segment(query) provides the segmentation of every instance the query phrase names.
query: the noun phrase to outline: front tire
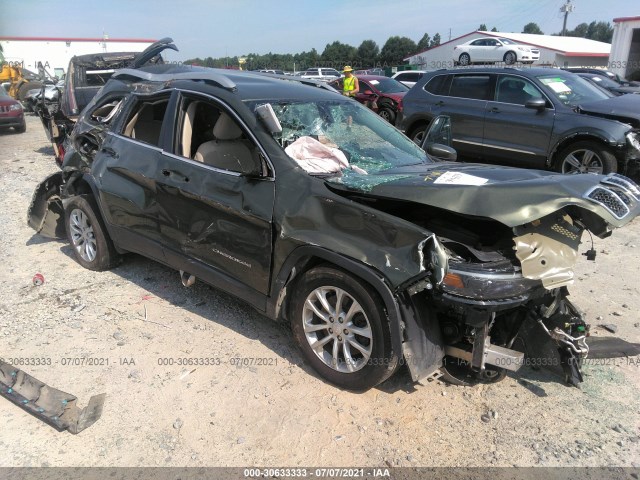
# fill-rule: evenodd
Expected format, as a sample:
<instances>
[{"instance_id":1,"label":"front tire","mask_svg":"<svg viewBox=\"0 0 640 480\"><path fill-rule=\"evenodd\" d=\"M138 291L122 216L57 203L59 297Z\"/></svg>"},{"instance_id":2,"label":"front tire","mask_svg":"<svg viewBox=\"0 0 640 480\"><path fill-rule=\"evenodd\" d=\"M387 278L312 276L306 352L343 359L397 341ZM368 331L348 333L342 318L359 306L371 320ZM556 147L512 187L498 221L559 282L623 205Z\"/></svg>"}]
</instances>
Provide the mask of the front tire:
<instances>
[{"instance_id":1,"label":"front tire","mask_svg":"<svg viewBox=\"0 0 640 480\"><path fill-rule=\"evenodd\" d=\"M615 156L609 149L602 145L592 141L580 141L570 145L559 153L556 165L557 170L561 173L572 174L590 173L603 174L615 173L617 170L617 160Z\"/></svg>"},{"instance_id":2,"label":"front tire","mask_svg":"<svg viewBox=\"0 0 640 480\"><path fill-rule=\"evenodd\" d=\"M512 65L516 63L517 59L517 57L515 53L511 51L509 51L504 55L504 59L503 59L506 65Z\"/></svg>"},{"instance_id":3,"label":"front tire","mask_svg":"<svg viewBox=\"0 0 640 480\"><path fill-rule=\"evenodd\" d=\"M73 249L75 257L79 264L90 270L99 271L107 270L115 266L119 260L119 256L106 230L104 223L101 218L98 207L91 196L77 196L71 198L65 206L65 224L67 232L67 237Z\"/></svg>"},{"instance_id":4,"label":"front tire","mask_svg":"<svg viewBox=\"0 0 640 480\"><path fill-rule=\"evenodd\" d=\"M20 126L16 127L14 127L15 132L18 133L22 133L26 132L26 120L23 120L22 124Z\"/></svg>"},{"instance_id":5,"label":"front tire","mask_svg":"<svg viewBox=\"0 0 640 480\"><path fill-rule=\"evenodd\" d=\"M467 66L471 64L471 62L470 55L466 53L462 53L459 58L458 61L459 65L463 66Z\"/></svg>"},{"instance_id":6,"label":"front tire","mask_svg":"<svg viewBox=\"0 0 640 480\"><path fill-rule=\"evenodd\" d=\"M305 358L320 375L331 383L348 390L363 391L373 387L390 377L398 366L398 356L392 352L390 328L381 300L358 280L343 271L328 267L316 267L306 273L297 284L292 303L291 325L294 337Z\"/></svg>"},{"instance_id":7,"label":"front tire","mask_svg":"<svg viewBox=\"0 0 640 480\"><path fill-rule=\"evenodd\" d=\"M395 112L391 109L387 107L380 107L379 112L378 110L378 115L384 119L388 122L393 125L395 121L396 117L396 116Z\"/></svg>"}]
</instances>

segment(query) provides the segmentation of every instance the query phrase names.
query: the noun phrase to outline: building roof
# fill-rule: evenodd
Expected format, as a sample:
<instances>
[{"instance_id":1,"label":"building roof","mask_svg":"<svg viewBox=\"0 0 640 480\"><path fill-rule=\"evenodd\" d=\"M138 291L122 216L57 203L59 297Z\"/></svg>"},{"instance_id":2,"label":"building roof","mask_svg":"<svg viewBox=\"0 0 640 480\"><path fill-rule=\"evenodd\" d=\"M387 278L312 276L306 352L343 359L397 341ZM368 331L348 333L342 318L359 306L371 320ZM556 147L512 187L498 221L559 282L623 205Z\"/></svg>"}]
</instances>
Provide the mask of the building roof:
<instances>
[{"instance_id":1,"label":"building roof","mask_svg":"<svg viewBox=\"0 0 640 480\"><path fill-rule=\"evenodd\" d=\"M634 16L632 17L622 17L614 18L613 21L615 23L622 23L627 22L640 21L640 16Z\"/></svg>"},{"instance_id":2,"label":"building roof","mask_svg":"<svg viewBox=\"0 0 640 480\"><path fill-rule=\"evenodd\" d=\"M105 42L110 43L114 42L123 43L153 43L158 40L154 39L126 38L106 38L98 37L94 38L84 37L73 38L73 37L66 38L62 37L28 37L6 36L0 36L0 41L35 41L58 42Z\"/></svg>"},{"instance_id":3,"label":"building roof","mask_svg":"<svg viewBox=\"0 0 640 480\"><path fill-rule=\"evenodd\" d=\"M466 41L465 38L477 34L489 37L502 37L510 39L522 44L529 45L559 52L567 56L599 56L606 57L610 54L611 44L583 38L579 37L566 37L558 36L503 32L473 31L432 48L431 50L450 44L457 45ZM428 51L428 50L414 54L404 59L405 60Z\"/></svg>"}]
</instances>

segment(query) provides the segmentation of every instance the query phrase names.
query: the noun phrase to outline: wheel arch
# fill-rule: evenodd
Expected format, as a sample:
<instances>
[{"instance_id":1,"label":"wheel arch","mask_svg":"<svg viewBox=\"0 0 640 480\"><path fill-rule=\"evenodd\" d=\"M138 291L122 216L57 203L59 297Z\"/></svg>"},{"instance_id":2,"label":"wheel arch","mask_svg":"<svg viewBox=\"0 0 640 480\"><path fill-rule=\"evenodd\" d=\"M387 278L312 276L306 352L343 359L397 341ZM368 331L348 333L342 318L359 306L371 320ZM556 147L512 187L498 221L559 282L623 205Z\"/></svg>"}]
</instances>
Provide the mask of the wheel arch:
<instances>
[{"instance_id":1,"label":"wheel arch","mask_svg":"<svg viewBox=\"0 0 640 480\"><path fill-rule=\"evenodd\" d=\"M293 287L305 272L318 265L333 266L350 274L373 288L384 304L390 325L392 349L398 356L402 356L402 330L401 325L402 319L399 306L383 274L371 267L332 251L313 246L300 246L294 250L284 262L279 272L272 283L271 294L267 302L267 315L275 320L286 320L288 316L288 310L290 306L291 294L287 291L289 287Z\"/></svg>"},{"instance_id":2,"label":"wheel arch","mask_svg":"<svg viewBox=\"0 0 640 480\"><path fill-rule=\"evenodd\" d=\"M518 55L516 51L512 50L508 50L508 51L504 53L503 57L503 61L507 62L506 61L506 57L509 53L513 53L515 56L515 62L519 61L518 60Z\"/></svg>"},{"instance_id":3,"label":"wheel arch","mask_svg":"<svg viewBox=\"0 0 640 480\"><path fill-rule=\"evenodd\" d=\"M118 253L124 253L126 252L117 246L110 223L108 222L100 199L99 190L94 178L89 173L73 172L70 177L66 180L63 192L63 205L65 200L74 196L91 196L95 202L98 210L95 214L99 215L106 229L106 233L111 239Z\"/></svg>"},{"instance_id":4,"label":"wheel arch","mask_svg":"<svg viewBox=\"0 0 640 480\"><path fill-rule=\"evenodd\" d=\"M433 120L433 117L431 117L426 114L421 114L423 115L418 116L411 120L411 121L405 129L405 133L410 139L416 131L417 129L421 128L426 130L429 126Z\"/></svg>"},{"instance_id":5,"label":"wheel arch","mask_svg":"<svg viewBox=\"0 0 640 480\"><path fill-rule=\"evenodd\" d=\"M615 148L619 145L615 140L599 132L589 132L586 131L582 132L576 132L564 137L557 142L552 149L546 163L547 168L552 168L558 161L557 155L567 147L573 143L584 141L591 141L613 150L614 154L617 153Z\"/></svg>"}]
</instances>

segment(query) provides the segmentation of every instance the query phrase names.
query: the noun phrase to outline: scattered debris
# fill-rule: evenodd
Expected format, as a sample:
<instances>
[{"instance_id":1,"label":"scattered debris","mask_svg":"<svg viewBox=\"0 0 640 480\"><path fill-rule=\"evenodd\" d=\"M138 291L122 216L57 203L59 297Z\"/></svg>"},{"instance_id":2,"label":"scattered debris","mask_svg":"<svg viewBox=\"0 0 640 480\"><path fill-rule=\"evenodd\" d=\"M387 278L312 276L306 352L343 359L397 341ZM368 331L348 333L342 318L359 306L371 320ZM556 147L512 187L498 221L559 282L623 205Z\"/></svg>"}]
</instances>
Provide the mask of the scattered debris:
<instances>
[{"instance_id":1,"label":"scattered debris","mask_svg":"<svg viewBox=\"0 0 640 480\"><path fill-rule=\"evenodd\" d=\"M599 326L612 333L617 333L618 329L617 325L613 324L601 324Z\"/></svg>"},{"instance_id":2,"label":"scattered debris","mask_svg":"<svg viewBox=\"0 0 640 480\"><path fill-rule=\"evenodd\" d=\"M0 360L0 395L60 431L67 430L72 434L76 434L92 425L101 417L106 394L100 394L91 397L87 406L81 410L77 404L77 397L49 386L10 364Z\"/></svg>"},{"instance_id":3,"label":"scattered debris","mask_svg":"<svg viewBox=\"0 0 640 480\"><path fill-rule=\"evenodd\" d=\"M177 430L180 430L182 427L184 423L183 422L179 417L173 424L173 428Z\"/></svg>"},{"instance_id":4,"label":"scattered debris","mask_svg":"<svg viewBox=\"0 0 640 480\"><path fill-rule=\"evenodd\" d=\"M613 317L614 316L618 316L618 317L622 316L622 313L618 312L619 311L616 311L612 312Z\"/></svg>"},{"instance_id":5,"label":"scattered debris","mask_svg":"<svg viewBox=\"0 0 640 480\"><path fill-rule=\"evenodd\" d=\"M36 273L33 278L32 281L34 286L41 286L44 282L44 276L40 273Z\"/></svg>"},{"instance_id":6,"label":"scattered debris","mask_svg":"<svg viewBox=\"0 0 640 480\"><path fill-rule=\"evenodd\" d=\"M188 376L196 371L196 368L195 368L190 371L184 371L179 378L181 379L179 380L183 380Z\"/></svg>"}]
</instances>

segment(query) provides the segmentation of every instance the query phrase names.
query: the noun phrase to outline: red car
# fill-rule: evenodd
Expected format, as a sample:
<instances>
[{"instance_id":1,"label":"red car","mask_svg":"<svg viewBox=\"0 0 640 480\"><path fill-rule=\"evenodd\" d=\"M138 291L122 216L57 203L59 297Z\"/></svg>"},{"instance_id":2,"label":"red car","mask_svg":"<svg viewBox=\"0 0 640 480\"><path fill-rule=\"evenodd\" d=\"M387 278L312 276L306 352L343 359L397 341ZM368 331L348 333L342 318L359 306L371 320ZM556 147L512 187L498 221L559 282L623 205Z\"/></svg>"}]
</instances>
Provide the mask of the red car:
<instances>
[{"instance_id":1,"label":"red car","mask_svg":"<svg viewBox=\"0 0 640 480\"><path fill-rule=\"evenodd\" d=\"M11 97L8 94L4 88L0 86L0 128L9 127L13 127L17 133L22 133L26 131L26 125L23 108L19 101L15 100Z\"/></svg>"},{"instance_id":2,"label":"red car","mask_svg":"<svg viewBox=\"0 0 640 480\"><path fill-rule=\"evenodd\" d=\"M366 75L356 75L359 82L359 93L355 96L356 100L370 108L392 124L394 124L398 113L402 111L402 100L409 88L395 80L384 76ZM341 92L343 79L337 79L329 84Z\"/></svg>"}]
</instances>

